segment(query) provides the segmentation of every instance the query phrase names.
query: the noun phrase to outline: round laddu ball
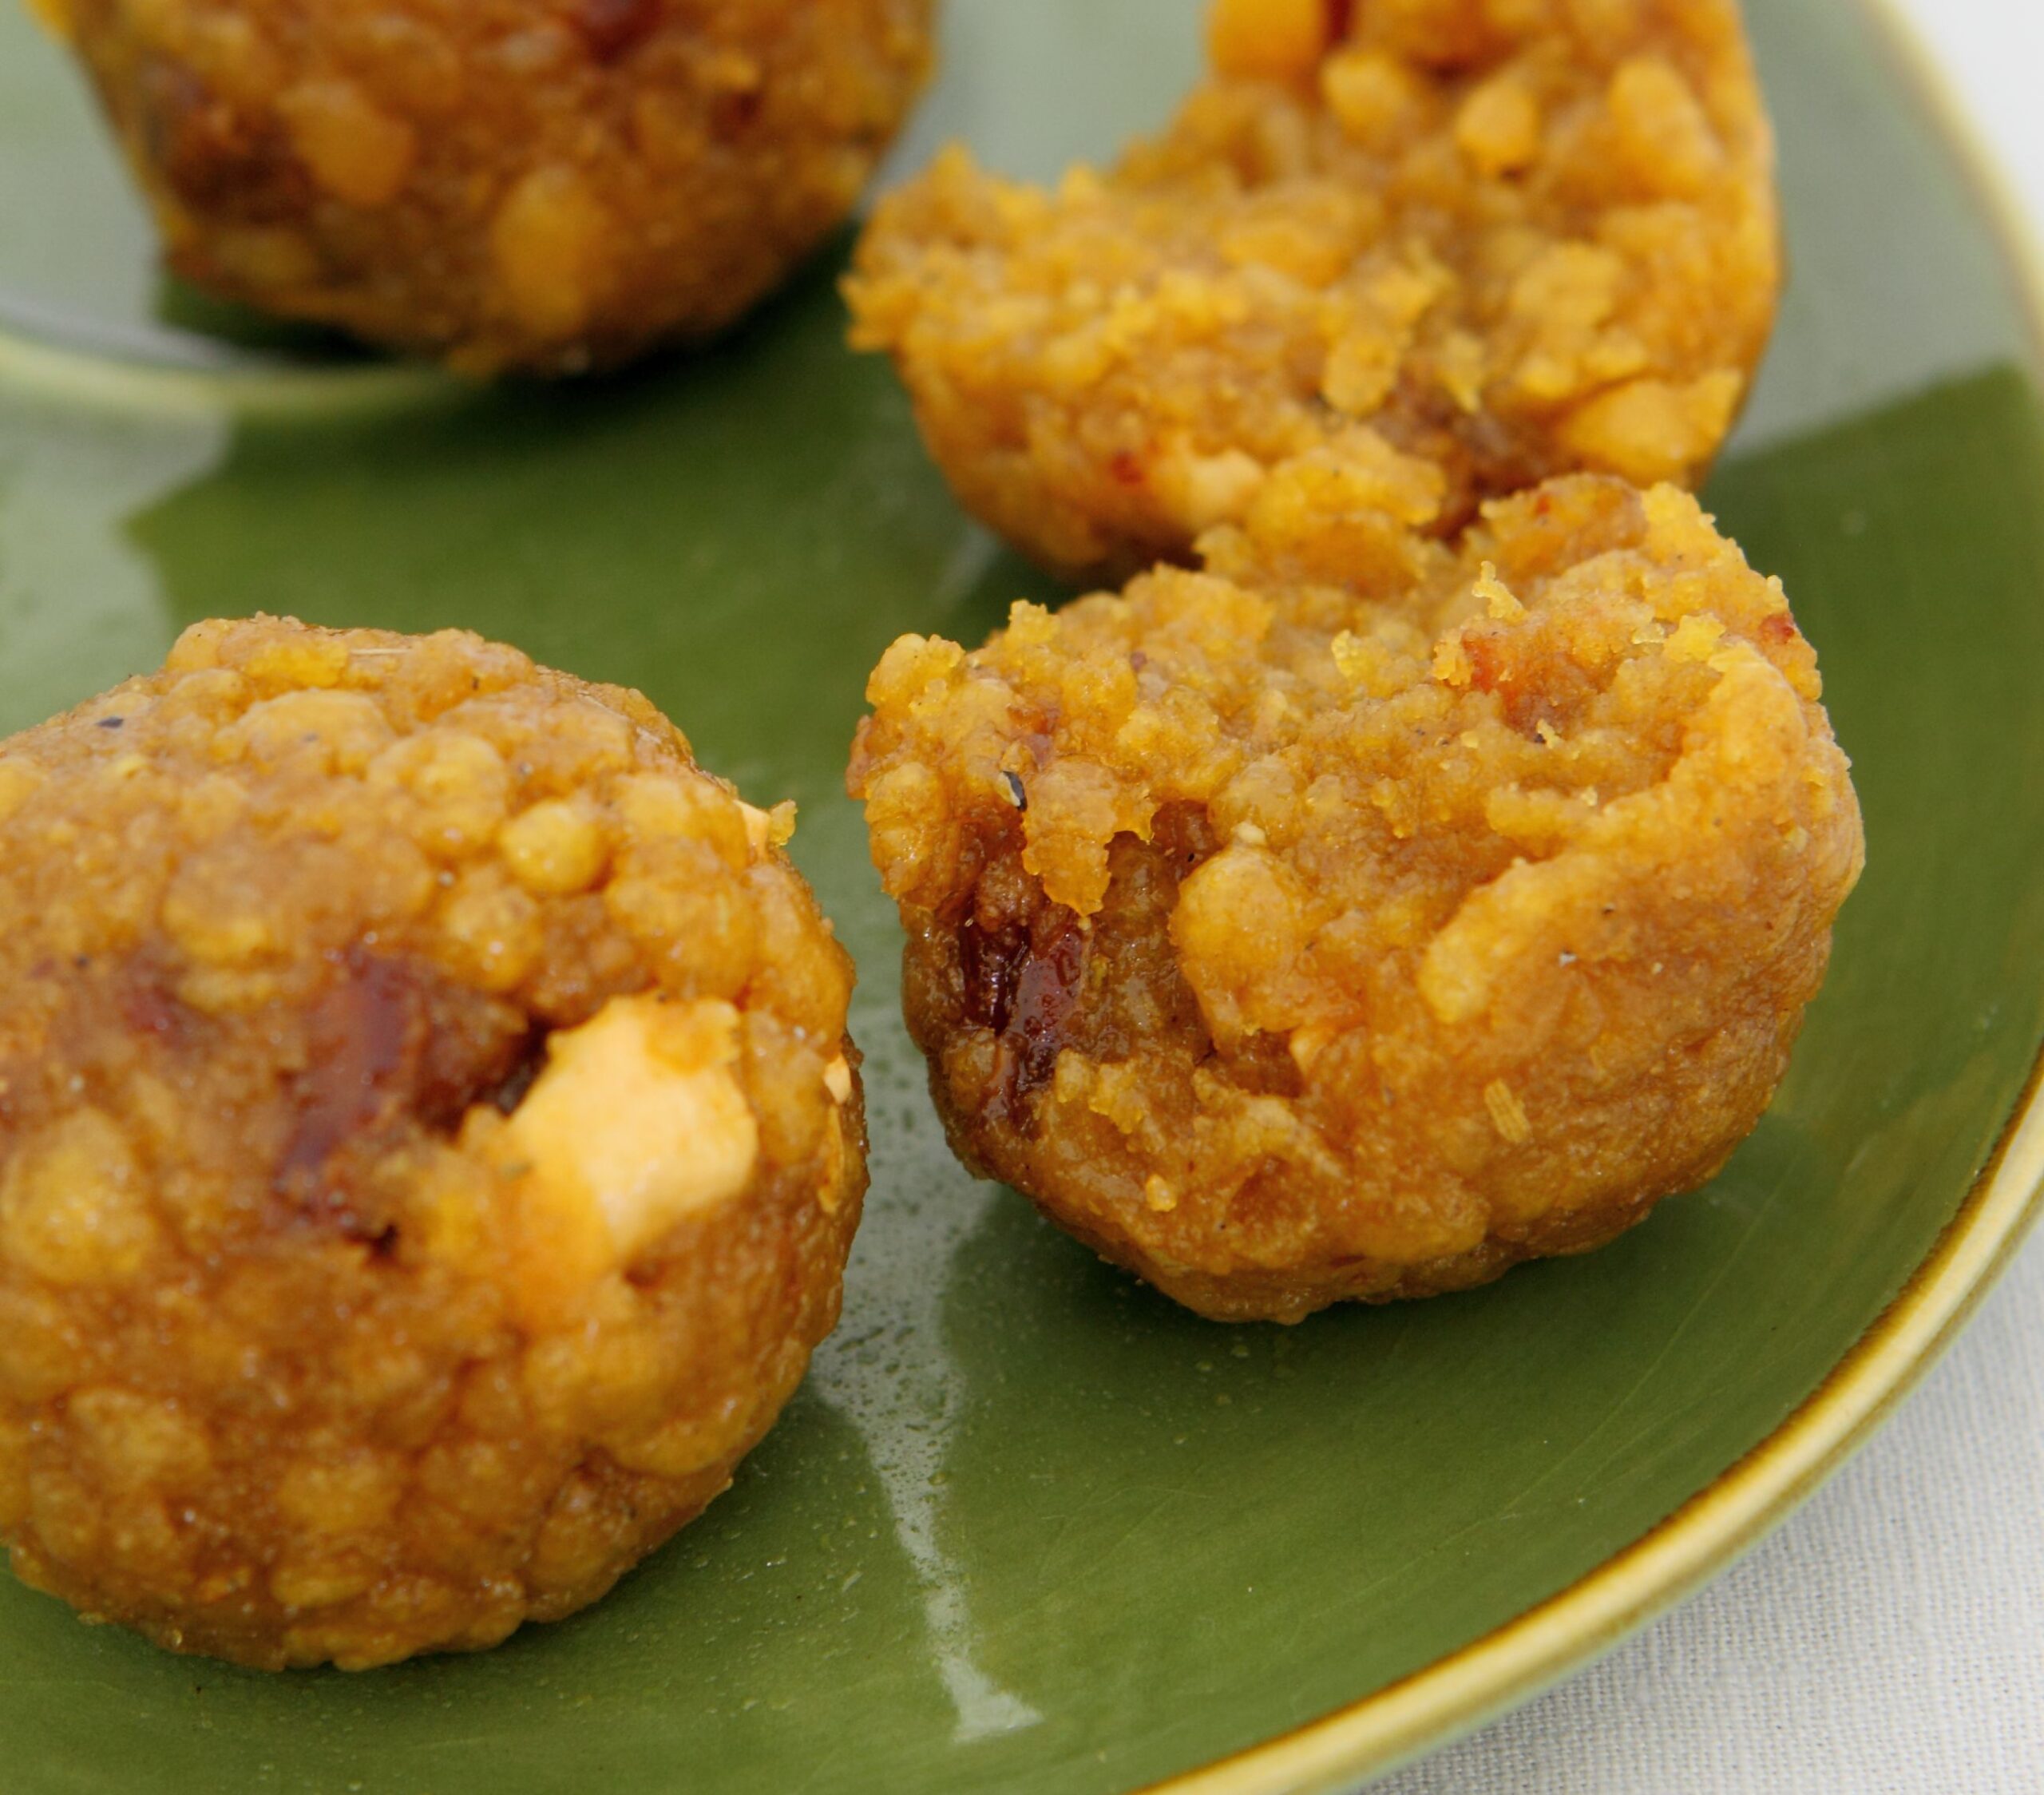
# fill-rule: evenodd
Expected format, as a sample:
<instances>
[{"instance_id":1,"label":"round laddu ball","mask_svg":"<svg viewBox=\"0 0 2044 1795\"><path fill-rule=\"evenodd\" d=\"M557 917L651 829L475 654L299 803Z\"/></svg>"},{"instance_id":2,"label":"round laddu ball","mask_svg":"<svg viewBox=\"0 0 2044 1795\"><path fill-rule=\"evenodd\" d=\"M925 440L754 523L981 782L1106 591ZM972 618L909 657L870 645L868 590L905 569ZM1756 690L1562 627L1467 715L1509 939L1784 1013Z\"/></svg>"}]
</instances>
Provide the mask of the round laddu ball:
<instances>
[{"instance_id":1,"label":"round laddu ball","mask_svg":"<svg viewBox=\"0 0 2044 1795\"><path fill-rule=\"evenodd\" d=\"M665 339L701 338L727 325L775 286L847 216L928 76L933 0L34 0L87 65L159 220L172 267L188 280L235 300L446 359L466 371L570 372L621 362Z\"/></svg>"},{"instance_id":2,"label":"round laddu ball","mask_svg":"<svg viewBox=\"0 0 2044 1795\"><path fill-rule=\"evenodd\" d=\"M1570 471L1607 471L1638 484L1694 482L1725 438L1771 330L1781 276L1772 138L1735 0L1218 0L1209 33L1214 70L1160 137L1136 145L1111 173L1077 168L1051 192L988 175L958 150L878 207L848 285L858 346L892 354L913 396L921 429L964 503L1025 552L1056 570L1119 577L1160 560L1184 561L1202 531L1242 517L1274 467L1313 450L1388 445L1417 462L1432 486L1421 521L1445 537L1464 527L1481 501Z\"/></svg>"},{"instance_id":3,"label":"round laddu ball","mask_svg":"<svg viewBox=\"0 0 2044 1795\"><path fill-rule=\"evenodd\" d=\"M1461 552L1395 529L1333 457L1294 463L1267 483L1245 521L1206 538L1204 571L1167 569L1053 615L1026 604L984 649L905 637L874 674L850 781L866 806L875 860L908 927L905 1005L956 1149L972 1168L1016 1186L1067 1230L1206 1316L1292 1321L1334 1301L1424 1295L1482 1283L1519 1260L1593 1248L1713 1174L1762 1115L1827 966L1834 919L1863 866L1862 826L1849 774L1822 707L1816 664L1777 582L1757 575L1683 493L1579 474L1489 505Z\"/></svg>"},{"instance_id":4,"label":"round laddu ball","mask_svg":"<svg viewBox=\"0 0 2044 1795\"><path fill-rule=\"evenodd\" d=\"M851 968L782 848L790 815L755 810L695 765L683 737L636 693L584 684L471 636L328 632L267 619L195 626L164 668L0 745L0 1529L26 1581L168 1645L259 1666L382 1664L426 1650L478 1648L587 1604L716 1496L779 1411L838 1315L842 1270L866 1186L862 1098L846 1023Z\"/></svg>"}]
</instances>

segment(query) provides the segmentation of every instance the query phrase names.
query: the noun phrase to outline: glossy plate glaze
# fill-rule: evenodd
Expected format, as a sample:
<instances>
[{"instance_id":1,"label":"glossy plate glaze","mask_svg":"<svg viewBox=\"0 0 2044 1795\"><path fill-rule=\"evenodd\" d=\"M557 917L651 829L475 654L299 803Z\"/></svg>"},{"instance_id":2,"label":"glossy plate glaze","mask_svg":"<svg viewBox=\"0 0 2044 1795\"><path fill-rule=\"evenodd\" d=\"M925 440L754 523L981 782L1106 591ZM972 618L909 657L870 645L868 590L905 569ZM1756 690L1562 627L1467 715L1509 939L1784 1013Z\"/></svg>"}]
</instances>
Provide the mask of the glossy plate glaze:
<instances>
[{"instance_id":1,"label":"glossy plate glaze","mask_svg":"<svg viewBox=\"0 0 2044 1795\"><path fill-rule=\"evenodd\" d=\"M220 314L157 283L143 224L64 65L11 11L0 18L0 727L19 727L155 660L185 621L263 608L335 623L474 627L583 675L640 685L755 798L801 801L798 850L864 969L856 1027L870 1057L877 1182L838 1337L731 1494L596 1611L481 1656L367 1674L262 1678L166 1655L0 1579L0 1726L10 1795L122 1790L782 1795L1108 1795L1163 1781L1220 1795L1337 1787L1440 1739L1605 1646L1781 1517L1922 1367L2022 1231L2044 1156L2044 1126L2018 1128L2044 1019L2044 445L2027 304L1986 206L1881 32L1851 6L1755 0L1755 27L1782 129L1796 280L1777 349L1713 500L1761 568L1781 573L1824 659L1837 729L1859 765L1872 864L1842 925L1836 969L1775 1111L1721 1179L1598 1257L1525 1270L1472 1297L1230 1332L1176 1312L959 1171L945 1150L897 1014L897 933L839 782L866 668L905 629L976 639L1041 582L959 517L924 459L889 371L846 355L828 264L715 351L574 389L477 392ZM998 165L1041 173L1161 116L1195 65L1195 0L955 0L946 81L904 157L962 132Z\"/></svg>"}]
</instances>

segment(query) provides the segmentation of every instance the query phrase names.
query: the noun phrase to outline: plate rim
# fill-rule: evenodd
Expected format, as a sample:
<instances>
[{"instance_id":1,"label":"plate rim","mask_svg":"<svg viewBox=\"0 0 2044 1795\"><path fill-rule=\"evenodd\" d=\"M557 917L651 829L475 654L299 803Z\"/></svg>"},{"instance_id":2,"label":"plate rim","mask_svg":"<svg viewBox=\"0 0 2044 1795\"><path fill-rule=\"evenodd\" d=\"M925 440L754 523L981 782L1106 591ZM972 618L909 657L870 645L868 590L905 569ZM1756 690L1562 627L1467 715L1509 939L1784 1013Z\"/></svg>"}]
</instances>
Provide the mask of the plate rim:
<instances>
[{"instance_id":1,"label":"plate rim","mask_svg":"<svg viewBox=\"0 0 2044 1795\"><path fill-rule=\"evenodd\" d=\"M1868 1442L1957 1338L2044 1216L2044 1048L2041 1048L2006 1125L1959 1208L1899 1294L1806 1400L1766 1438L1664 1520L1566 1588L1480 1638L1356 1702L1204 1765L1137 1788L1131 1795L1321 1795L1352 1789L1445 1746L1555 1686L1700 1590L1787 1520ZM1950 74L1895 0L1856 0L1979 199L2028 322L2033 352L2044 362L2044 240Z\"/></svg>"}]
</instances>

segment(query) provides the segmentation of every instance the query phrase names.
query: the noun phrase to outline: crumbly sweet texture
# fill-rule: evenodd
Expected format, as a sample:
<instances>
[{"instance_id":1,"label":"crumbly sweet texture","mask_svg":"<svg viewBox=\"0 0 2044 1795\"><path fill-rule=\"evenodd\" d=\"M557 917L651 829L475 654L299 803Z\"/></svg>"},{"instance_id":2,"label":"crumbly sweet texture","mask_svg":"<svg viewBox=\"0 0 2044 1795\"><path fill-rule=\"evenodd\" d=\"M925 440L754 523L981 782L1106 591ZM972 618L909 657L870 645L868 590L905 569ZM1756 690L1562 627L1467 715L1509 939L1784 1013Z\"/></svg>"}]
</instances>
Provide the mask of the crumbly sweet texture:
<instances>
[{"instance_id":1,"label":"crumbly sweet texture","mask_svg":"<svg viewBox=\"0 0 2044 1795\"><path fill-rule=\"evenodd\" d=\"M0 1526L25 1580L168 1645L260 1666L383 1664L425 1650L479 1648L588 1603L725 1488L832 1325L866 1183L863 1109L846 1025L851 968L781 847L792 818L755 810L695 765L683 737L638 694L584 684L470 636L335 632L263 619L188 630L163 669L0 745Z\"/></svg>"},{"instance_id":2,"label":"crumbly sweet texture","mask_svg":"<svg viewBox=\"0 0 2044 1795\"><path fill-rule=\"evenodd\" d=\"M172 266L186 279L236 300L447 359L466 370L566 372L624 361L660 340L712 334L751 307L847 216L929 73L932 0L36 0L89 66L159 220Z\"/></svg>"},{"instance_id":3,"label":"crumbly sweet texture","mask_svg":"<svg viewBox=\"0 0 2044 1795\"><path fill-rule=\"evenodd\" d=\"M875 861L908 928L905 1005L956 1149L974 1169L1019 1187L1059 1224L1206 1316L1293 1321L1333 1301L1425 1295L1481 1283L1523 1259L1591 1249L1713 1174L1762 1115L1827 965L1834 918L1864 863L1862 826L1849 773L1822 709L1817 666L1777 581L1757 576L1683 493L1576 475L1490 505L1459 552L1399 529L1355 468L1333 454L1293 463L1264 485L1245 520L1205 539L1205 571L1165 568L1052 616L1026 604L984 648L905 637L873 675L850 783L866 806Z\"/></svg>"},{"instance_id":4,"label":"crumbly sweet texture","mask_svg":"<svg viewBox=\"0 0 2044 1795\"><path fill-rule=\"evenodd\" d=\"M1733 422L1771 328L1781 276L1772 138L1735 0L1219 0L1209 32L1214 70L1167 132L1104 176L1079 167L1052 192L984 173L960 149L879 206L848 285L859 347L890 352L909 386L922 430L964 504L1025 552L1056 570L1118 578L1159 560L1183 561L1201 531L1241 517L1274 467L1304 452L1353 446L1412 458L1425 526L1445 537L1466 525L1480 500L1579 470L1688 485L1705 470Z\"/></svg>"}]
</instances>

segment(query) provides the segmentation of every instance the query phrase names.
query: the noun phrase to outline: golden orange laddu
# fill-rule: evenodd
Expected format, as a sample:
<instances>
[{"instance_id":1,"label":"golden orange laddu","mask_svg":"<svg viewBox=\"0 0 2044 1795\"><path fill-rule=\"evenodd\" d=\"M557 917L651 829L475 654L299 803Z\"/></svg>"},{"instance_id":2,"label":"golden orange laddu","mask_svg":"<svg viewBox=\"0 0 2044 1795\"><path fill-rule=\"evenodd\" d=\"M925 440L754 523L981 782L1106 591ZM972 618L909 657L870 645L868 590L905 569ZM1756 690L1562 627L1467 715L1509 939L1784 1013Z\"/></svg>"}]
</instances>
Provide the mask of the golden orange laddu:
<instances>
[{"instance_id":1,"label":"golden orange laddu","mask_svg":"<svg viewBox=\"0 0 2044 1795\"><path fill-rule=\"evenodd\" d=\"M1062 1226L1206 1316L1293 1321L1335 1301L1423 1295L1482 1283L1522 1259L1594 1248L1713 1174L1762 1115L1827 966L1834 919L1864 863L1857 801L1822 706L1816 664L1777 581L1761 577L1680 490L1575 475L1490 505L1458 549L1404 527L1408 469L1392 457L1370 468L1330 452L1294 460L1264 483L1242 520L1206 537L1202 572L1167 568L1052 615L1026 604L984 648L905 637L874 672L850 781L866 807L875 861L908 928L905 1004L954 1147L973 1169L1015 1185Z\"/></svg>"},{"instance_id":2,"label":"golden orange laddu","mask_svg":"<svg viewBox=\"0 0 2044 1795\"><path fill-rule=\"evenodd\" d=\"M847 216L928 75L932 0L31 0L88 66L159 221L172 267L201 287L269 311L335 326L374 342L442 355L465 370L566 372L624 361L661 340L709 335L749 309Z\"/></svg>"},{"instance_id":3,"label":"golden orange laddu","mask_svg":"<svg viewBox=\"0 0 2044 1795\"><path fill-rule=\"evenodd\" d=\"M1735 0L1218 0L1209 34L1214 69L1167 129L1104 175L1080 167L1051 192L985 174L961 150L878 206L848 285L858 346L891 353L909 386L925 436L965 505L1026 553L1057 571L1119 577L1159 560L1185 560L1200 532L1242 517L1273 470L1290 457L1325 448L1394 449L1434 470L1429 528L1452 535L1483 501L1571 470L1609 471L1641 485L1697 479L1734 421L1772 327L1781 275L1772 137Z\"/></svg>"},{"instance_id":4,"label":"golden orange laddu","mask_svg":"<svg viewBox=\"0 0 2044 1795\"><path fill-rule=\"evenodd\" d=\"M790 814L756 811L695 766L682 735L638 694L583 683L464 633L417 639L260 620L189 629L163 668L0 745L0 1529L26 1581L168 1645L262 1666L382 1664L426 1650L477 1648L588 1603L725 1488L832 1326L866 1183L863 1104L845 1027L851 968L782 848Z\"/></svg>"}]
</instances>

